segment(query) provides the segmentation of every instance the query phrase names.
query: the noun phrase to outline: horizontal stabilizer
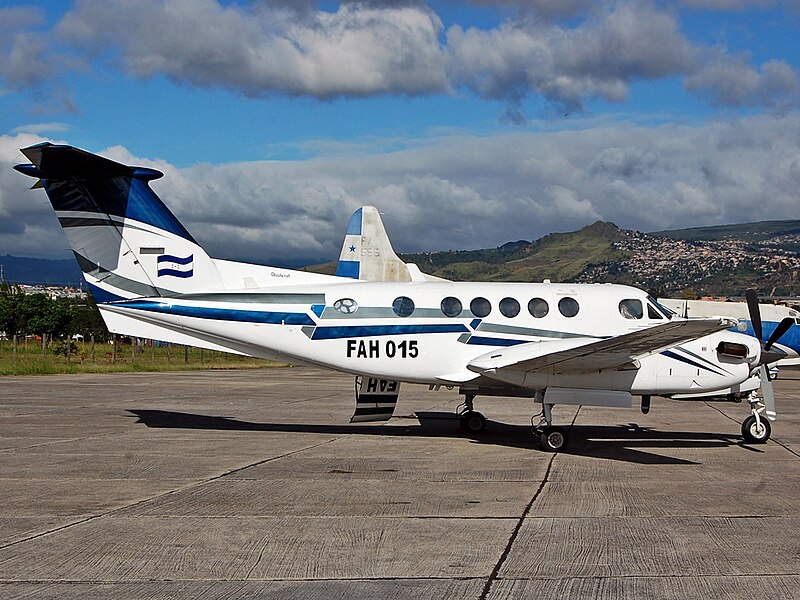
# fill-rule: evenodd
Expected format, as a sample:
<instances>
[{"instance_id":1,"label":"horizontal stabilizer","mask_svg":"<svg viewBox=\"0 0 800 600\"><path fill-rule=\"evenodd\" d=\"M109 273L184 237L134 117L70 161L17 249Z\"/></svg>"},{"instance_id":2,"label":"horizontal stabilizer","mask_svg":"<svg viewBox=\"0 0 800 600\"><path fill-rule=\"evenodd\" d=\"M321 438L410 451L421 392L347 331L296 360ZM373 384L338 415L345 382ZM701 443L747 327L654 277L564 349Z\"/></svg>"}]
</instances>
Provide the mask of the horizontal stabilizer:
<instances>
[{"instance_id":1,"label":"horizontal stabilizer","mask_svg":"<svg viewBox=\"0 0 800 600\"><path fill-rule=\"evenodd\" d=\"M356 409L349 422L386 421L392 417L398 399L400 386L400 382L366 377L356 377Z\"/></svg>"}]
</instances>

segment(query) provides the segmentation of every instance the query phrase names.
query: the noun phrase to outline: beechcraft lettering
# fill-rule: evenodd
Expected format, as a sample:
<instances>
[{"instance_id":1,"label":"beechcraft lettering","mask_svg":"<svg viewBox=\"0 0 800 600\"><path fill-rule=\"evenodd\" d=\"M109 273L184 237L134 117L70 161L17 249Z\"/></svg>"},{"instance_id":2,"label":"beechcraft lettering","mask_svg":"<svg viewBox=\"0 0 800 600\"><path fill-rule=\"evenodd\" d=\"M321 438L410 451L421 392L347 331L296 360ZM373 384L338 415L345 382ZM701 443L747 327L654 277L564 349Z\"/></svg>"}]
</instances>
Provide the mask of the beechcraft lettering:
<instances>
[{"instance_id":1,"label":"beechcraft lettering","mask_svg":"<svg viewBox=\"0 0 800 600\"><path fill-rule=\"evenodd\" d=\"M784 318L763 341L759 306L753 291L747 294L753 337L738 332L736 318L681 318L639 289L622 285L594 284L450 282L424 273L415 265L403 262L393 251L377 209L367 206L358 209L349 220L335 276L215 259L209 256L148 185L163 174L152 169L125 165L69 146L44 143L21 150L31 163L14 167L45 189L110 332L310 365L352 374L356 381L356 409L351 421L387 420L393 414L401 382L457 389L465 400L457 412L461 427L476 434L486 429L488 420L474 408L476 397L491 411L493 396L529 397L538 418L533 429L543 449L556 452L568 446L567 430L554 425L554 409L561 404L630 408L638 395L643 414L650 411L652 396L677 397L707 392L747 398L750 410L741 431L748 442L766 442L776 415L768 366L786 356L776 344L794 321ZM684 410L683 402L671 410Z\"/></svg>"}]
</instances>

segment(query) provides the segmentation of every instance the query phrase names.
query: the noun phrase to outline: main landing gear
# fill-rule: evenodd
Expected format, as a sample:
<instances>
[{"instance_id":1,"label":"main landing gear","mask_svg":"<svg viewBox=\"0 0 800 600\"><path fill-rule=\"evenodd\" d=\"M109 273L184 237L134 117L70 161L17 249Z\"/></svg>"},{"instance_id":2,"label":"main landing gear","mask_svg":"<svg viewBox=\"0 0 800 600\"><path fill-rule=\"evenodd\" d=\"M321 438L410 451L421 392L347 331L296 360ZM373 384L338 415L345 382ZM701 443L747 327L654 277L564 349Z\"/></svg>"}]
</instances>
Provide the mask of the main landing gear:
<instances>
[{"instance_id":1,"label":"main landing gear","mask_svg":"<svg viewBox=\"0 0 800 600\"><path fill-rule=\"evenodd\" d=\"M474 410L474 395L466 394L464 403L459 408L458 414L461 428L470 433L480 433L486 430L487 426L487 421L483 414Z\"/></svg>"},{"instance_id":2,"label":"main landing gear","mask_svg":"<svg viewBox=\"0 0 800 600\"><path fill-rule=\"evenodd\" d=\"M751 409L751 415L746 418L742 425L742 435L745 441L749 443L766 443L770 437L771 433L771 426L767 417L763 413L765 409L765 405L754 391L748 399Z\"/></svg>"},{"instance_id":3,"label":"main landing gear","mask_svg":"<svg viewBox=\"0 0 800 600\"><path fill-rule=\"evenodd\" d=\"M538 391L535 395L535 401L542 404L543 410L539 415L535 415L531 420L533 434L538 440L542 449L551 452L559 452L566 449L568 442L567 430L552 425L552 412L553 404L544 403L544 392ZM474 410L474 402L475 394L461 392L465 395L464 403L458 407L457 412L462 430L472 434L484 433L487 427L487 421L483 414ZM539 417L539 422L534 424L537 417Z\"/></svg>"},{"instance_id":4,"label":"main landing gear","mask_svg":"<svg viewBox=\"0 0 800 600\"><path fill-rule=\"evenodd\" d=\"M534 416L531 420L534 435L538 437L541 449L550 452L559 452L565 450L568 444L568 437L565 429L552 426L552 409L554 405L544 402L544 392L536 391L535 398L535 402L541 402L543 409L540 415L540 422L533 426Z\"/></svg>"}]
</instances>

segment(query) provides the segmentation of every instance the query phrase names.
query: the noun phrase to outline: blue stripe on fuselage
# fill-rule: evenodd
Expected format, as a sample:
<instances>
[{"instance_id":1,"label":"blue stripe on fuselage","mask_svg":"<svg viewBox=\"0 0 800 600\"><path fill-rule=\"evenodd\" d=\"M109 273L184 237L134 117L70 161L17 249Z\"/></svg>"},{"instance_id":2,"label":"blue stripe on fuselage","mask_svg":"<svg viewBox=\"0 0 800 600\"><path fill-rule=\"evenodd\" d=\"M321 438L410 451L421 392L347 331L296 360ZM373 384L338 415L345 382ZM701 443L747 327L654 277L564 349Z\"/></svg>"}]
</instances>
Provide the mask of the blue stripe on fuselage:
<instances>
[{"instance_id":1,"label":"blue stripe on fuselage","mask_svg":"<svg viewBox=\"0 0 800 600\"><path fill-rule=\"evenodd\" d=\"M677 360L696 367L713 373L717 375L723 375L720 371L712 369L696 361L683 356L681 356L670 350L661 352L661 355Z\"/></svg>"},{"instance_id":2,"label":"blue stripe on fuselage","mask_svg":"<svg viewBox=\"0 0 800 600\"><path fill-rule=\"evenodd\" d=\"M317 327L312 335L312 339L335 339L359 337L369 337L391 335L425 334L434 333L463 333L469 330L462 324L432 324L430 325L391 325L369 326L351 326Z\"/></svg>"},{"instance_id":3,"label":"blue stripe on fuselage","mask_svg":"<svg viewBox=\"0 0 800 600\"><path fill-rule=\"evenodd\" d=\"M272 312L236 309L201 307L181 305L172 305L159 302L135 300L117 303L115 306L157 313L206 319L227 321L277 324L300 325L315 325L314 321L306 313L278 312Z\"/></svg>"}]
</instances>

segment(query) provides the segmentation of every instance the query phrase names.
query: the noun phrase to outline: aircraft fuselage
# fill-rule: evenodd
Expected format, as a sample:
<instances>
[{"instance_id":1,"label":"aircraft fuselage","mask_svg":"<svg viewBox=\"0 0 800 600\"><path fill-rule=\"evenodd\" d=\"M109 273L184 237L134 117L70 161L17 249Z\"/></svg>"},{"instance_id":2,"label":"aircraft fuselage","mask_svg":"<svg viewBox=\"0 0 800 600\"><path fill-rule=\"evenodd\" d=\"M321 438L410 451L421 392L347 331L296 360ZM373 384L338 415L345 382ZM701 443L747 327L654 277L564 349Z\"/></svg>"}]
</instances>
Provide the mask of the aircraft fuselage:
<instances>
[{"instance_id":1,"label":"aircraft fuselage","mask_svg":"<svg viewBox=\"0 0 800 600\"><path fill-rule=\"evenodd\" d=\"M544 349L604 339L668 322L669 318L642 290L620 285L583 284L469 283L443 282L395 283L345 280L341 283L205 293L138 299L100 305L111 329L124 333L132 329L126 326L130 319L159 328L157 338L170 340L170 332L187 334L213 348L326 367L349 373L424 384L465 384L479 376L466 365L495 349L525 344L541 344ZM666 394L731 387L748 377L751 362L720 356L716 349L722 340L747 345L749 358L758 358L757 342L747 336L725 330L651 355L616 370L559 373L557 366L533 373L507 371L498 381L532 390L554 386L622 390L637 394Z\"/></svg>"}]
</instances>

